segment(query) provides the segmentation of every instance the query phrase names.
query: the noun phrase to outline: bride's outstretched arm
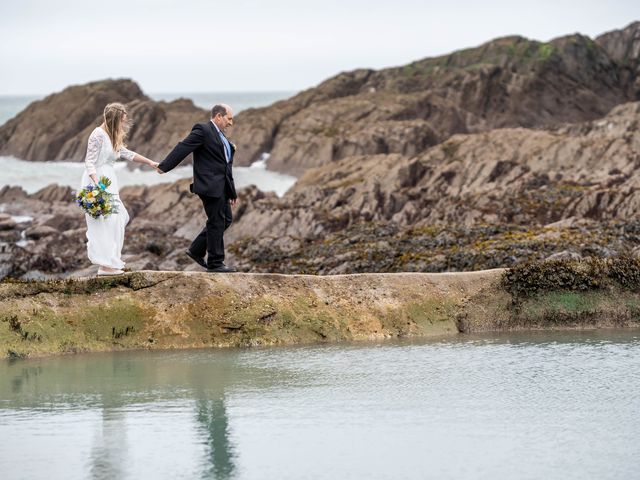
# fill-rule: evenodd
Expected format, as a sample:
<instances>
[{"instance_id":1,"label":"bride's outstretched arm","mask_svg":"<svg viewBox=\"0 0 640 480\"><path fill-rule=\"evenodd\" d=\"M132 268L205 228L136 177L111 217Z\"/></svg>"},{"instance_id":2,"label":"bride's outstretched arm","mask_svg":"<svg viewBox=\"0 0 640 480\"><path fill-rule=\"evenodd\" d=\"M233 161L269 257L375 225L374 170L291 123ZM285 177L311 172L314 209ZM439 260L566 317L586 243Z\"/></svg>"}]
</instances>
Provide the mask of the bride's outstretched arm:
<instances>
[{"instance_id":1,"label":"bride's outstretched arm","mask_svg":"<svg viewBox=\"0 0 640 480\"><path fill-rule=\"evenodd\" d=\"M153 161L139 154L125 148L121 148L119 152L119 156L124 159L147 165L153 168L157 168L158 162Z\"/></svg>"}]
</instances>

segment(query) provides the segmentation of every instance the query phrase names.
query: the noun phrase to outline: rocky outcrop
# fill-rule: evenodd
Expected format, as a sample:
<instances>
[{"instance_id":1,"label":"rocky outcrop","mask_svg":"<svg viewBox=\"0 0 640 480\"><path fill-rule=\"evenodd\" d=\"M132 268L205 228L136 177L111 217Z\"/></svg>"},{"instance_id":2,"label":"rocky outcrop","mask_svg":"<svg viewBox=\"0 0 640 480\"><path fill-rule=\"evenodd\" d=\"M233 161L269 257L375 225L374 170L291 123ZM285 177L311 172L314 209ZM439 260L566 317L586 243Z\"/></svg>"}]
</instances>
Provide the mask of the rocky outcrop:
<instances>
[{"instance_id":1,"label":"rocky outcrop","mask_svg":"<svg viewBox=\"0 0 640 480\"><path fill-rule=\"evenodd\" d=\"M0 282L0 356L18 357L112 350L186 348L275 345L451 335L471 332L539 329L634 327L639 325L637 313L638 294L621 287L564 293L562 298L553 292L542 292L531 298L514 297L500 270L454 274L376 274L323 277L299 275L218 274L175 272L138 272L110 278L81 278L62 281Z\"/></svg>"},{"instance_id":2,"label":"rocky outcrop","mask_svg":"<svg viewBox=\"0 0 640 480\"><path fill-rule=\"evenodd\" d=\"M269 168L297 175L309 169L355 155L397 154L416 155L456 134L481 132L504 127L546 127L595 119L604 115L615 105L637 100L640 93L638 67L638 22L622 30L607 33L594 40L578 34L542 43L515 36L496 39L481 46L378 71L363 69L342 73L289 99L265 108L245 110L236 116L236 124L230 134L238 146L236 165L248 165L270 151ZM193 123L207 119L207 112L194 106L190 101L155 102L146 97L135 83L128 80L108 80L68 88L31 105L23 112L0 128L0 155L10 155L29 160L83 159L88 134L99 122L102 109L109 101L121 101L129 106L134 124L128 146L144 155L160 159L188 132Z\"/></svg>"},{"instance_id":3,"label":"rocky outcrop","mask_svg":"<svg viewBox=\"0 0 640 480\"><path fill-rule=\"evenodd\" d=\"M470 225L476 223L501 224L545 224L571 217L611 220L632 220L639 210L638 179L634 172L640 162L640 135L637 128L640 103L628 103L615 108L610 114L599 120L547 130L515 129L499 129L480 134L457 135L419 155L409 156L396 154L352 157L309 171L281 199L275 198L260 203L256 211L248 212L232 234L240 237L244 232L241 223L246 222L254 236L290 235L309 238L360 221L390 221L399 226L421 226L444 222Z\"/></svg>"},{"instance_id":4,"label":"rocky outcrop","mask_svg":"<svg viewBox=\"0 0 640 480\"><path fill-rule=\"evenodd\" d=\"M410 157L397 154L351 157L307 172L284 197L257 201L229 232L237 261L246 268L275 271L302 271L318 273L419 270L435 271L485 268L510 265L526 259L540 259L568 249L584 255L635 254L635 225L640 209L638 177L634 174L640 163L640 137L637 126L640 103L630 103L619 106L600 120L545 130L517 129L497 129L487 133L457 135L419 155Z\"/></svg>"},{"instance_id":5,"label":"rocky outcrop","mask_svg":"<svg viewBox=\"0 0 640 480\"><path fill-rule=\"evenodd\" d=\"M95 122L108 102L128 103L137 99L148 100L136 83L126 80L108 80L69 87L61 92L50 95L42 100L34 102L18 115L0 127L0 155L12 155L25 160L41 160L80 159L80 157L69 156L69 142L73 142L76 137L91 125L98 126Z\"/></svg>"},{"instance_id":6,"label":"rocky outcrop","mask_svg":"<svg viewBox=\"0 0 640 480\"><path fill-rule=\"evenodd\" d=\"M12 352L21 355L135 348L170 348L268 345L374 339L413 335L457 334L454 313L465 298L499 281L500 271L459 275L377 275L325 278L320 277L240 274L231 276L191 272L138 272L117 278L79 279L54 282L0 283L0 356Z\"/></svg>"},{"instance_id":7,"label":"rocky outcrop","mask_svg":"<svg viewBox=\"0 0 640 480\"><path fill-rule=\"evenodd\" d=\"M308 171L282 199L254 188L243 189L233 224L225 236L230 262L246 271L329 274L380 271L443 271L494 268L562 253L566 256L594 256L638 255L640 198L636 170L639 163L640 139L637 126L640 102L621 105L602 119L549 129L504 128L484 133L457 135L419 155L394 154L352 157ZM77 207L64 199L71 193L67 188L49 187L31 195L7 186L0 193L0 203L7 214L34 217L30 222L9 222L0 235L13 252L5 262L4 275L19 277L34 275L66 276L76 271L91 273L85 253L84 220ZM133 270L148 269L178 270L199 268L184 255L185 248L206 222L199 200L188 192L189 179L174 184L124 188L121 195L132 217L125 243L125 260Z\"/></svg>"},{"instance_id":8,"label":"rocky outcrop","mask_svg":"<svg viewBox=\"0 0 640 480\"><path fill-rule=\"evenodd\" d=\"M640 22L634 22L622 30L617 30L606 33L596 38L596 42L606 51L609 56L621 65L627 67L632 73L632 77L635 77L635 82L631 77L628 82L633 85L633 89L636 93L636 99L640 88ZM623 74L629 74L623 71Z\"/></svg>"},{"instance_id":9,"label":"rocky outcrop","mask_svg":"<svg viewBox=\"0 0 640 480\"><path fill-rule=\"evenodd\" d=\"M79 272L86 274L95 274L95 267L91 267L86 256L86 228L84 216L74 202L72 188L52 185L30 195L17 187L3 187L0 191L0 209L6 213L0 214L0 245L4 249L0 259L0 278L7 276L24 278L63 277ZM201 230L206 222L200 199L189 192L190 178L173 183L166 183L150 187L138 186L124 187L120 193L131 219L126 229L126 238L123 258L131 270L160 269L168 270L201 269L183 253L193 239ZM253 186L239 191L239 205L234 210L235 221L241 219L245 212L252 209L255 202L275 197L273 193L265 194Z\"/></svg>"},{"instance_id":10,"label":"rocky outcrop","mask_svg":"<svg viewBox=\"0 0 640 480\"><path fill-rule=\"evenodd\" d=\"M293 169L308 170L282 199L251 188L242 192L233 227L225 234L230 261L245 271L330 274L361 272L438 271L467 270L510 266L529 259L638 256L640 192L636 171L640 163L639 102L621 102L637 95L633 44L638 27L635 23L624 30L599 37L596 42L577 34L542 44L515 37L496 40L477 48L384 71L361 70L339 75L291 99L240 114L234 134L247 158L267 149L273 153L269 159ZM76 207L64 201L71 191L51 186L31 196L19 189L6 187L0 193L0 211L10 215L1 222L0 241L4 242L0 276L67 276L74 272L91 273L84 251L84 222ZM125 243L125 260L132 269L167 270L198 269L183 251L205 222L198 198L187 193L187 180L173 184L123 189L122 196L132 217ZM148 126L151 138L166 124L152 124L157 112L152 109L140 127ZM131 110L142 114L146 99L131 100ZM619 46L631 42L629 50Z\"/></svg>"},{"instance_id":11,"label":"rocky outcrop","mask_svg":"<svg viewBox=\"0 0 640 480\"><path fill-rule=\"evenodd\" d=\"M192 101L183 99L170 102L156 102L148 98L132 80L105 80L82 85L69 87L59 93L53 94L28 106L24 111L0 127L0 155L11 155L24 160L81 160L85 157L87 140L91 131L101 123L103 107L109 102L120 102L127 105L133 125L128 138L128 146L135 151L150 158L161 160L179 140L189 132L193 124L207 119L207 112L193 105Z\"/></svg>"},{"instance_id":12,"label":"rocky outcrop","mask_svg":"<svg viewBox=\"0 0 640 480\"><path fill-rule=\"evenodd\" d=\"M434 58L428 58L400 67L378 71L360 70L340 74L305 92L269 107L242 112L238 116L233 135L239 146L237 164L249 164L265 151L270 151L269 168L294 174L350 156L398 153L406 155L418 154L458 133L478 132L507 127L542 127L593 120L606 114L613 106L638 99L637 69L626 60L637 58L636 46L637 24L633 24L624 30L610 33L594 41L581 35L573 35L542 43L519 37L501 38L477 47Z\"/></svg>"}]
</instances>

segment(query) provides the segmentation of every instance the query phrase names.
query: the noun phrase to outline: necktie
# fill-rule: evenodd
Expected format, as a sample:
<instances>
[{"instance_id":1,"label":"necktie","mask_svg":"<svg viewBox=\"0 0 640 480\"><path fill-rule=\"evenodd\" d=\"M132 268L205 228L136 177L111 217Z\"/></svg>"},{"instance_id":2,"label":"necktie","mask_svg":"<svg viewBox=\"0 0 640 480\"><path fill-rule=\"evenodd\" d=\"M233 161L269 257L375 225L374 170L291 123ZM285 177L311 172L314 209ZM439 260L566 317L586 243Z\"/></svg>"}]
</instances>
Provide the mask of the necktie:
<instances>
[{"instance_id":1,"label":"necktie","mask_svg":"<svg viewBox=\"0 0 640 480\"><path fill-rule=\"evenodd\" d=\"M222 132L220 132L220 137L222 141L225 150L227 163L228 162L229 162L231 157L231 153L230 146L228 141Z\"/></svg>"}]
</instances>

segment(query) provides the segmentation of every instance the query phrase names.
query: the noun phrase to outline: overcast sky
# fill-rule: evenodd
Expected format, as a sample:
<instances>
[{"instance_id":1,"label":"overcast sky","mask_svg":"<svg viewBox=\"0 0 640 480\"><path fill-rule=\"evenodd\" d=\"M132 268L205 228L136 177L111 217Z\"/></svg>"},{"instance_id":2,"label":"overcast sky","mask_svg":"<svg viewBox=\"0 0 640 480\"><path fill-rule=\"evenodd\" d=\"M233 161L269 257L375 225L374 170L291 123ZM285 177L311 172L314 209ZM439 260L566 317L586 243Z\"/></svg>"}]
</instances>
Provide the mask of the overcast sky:
<instances>
[{"instance_id":1,"label":"overcast sky","mask_svg":"<svg viewBox=\"0 0 640 480\"><path fill-rule=\"evenodd\" d=\"M133 78L146 92L295 91L310 87L344 70L394 66L480 44L497 37L515 34L542 41L577 32L593 37L640 19L640 1L607 0L555 1L542 0L522 2L494 0L477 1L361 0L113 0L101 2L89 0L0 0L0 94L42 94L60 90L66 86L106 78Z\"/></svg>"}]
</instances>

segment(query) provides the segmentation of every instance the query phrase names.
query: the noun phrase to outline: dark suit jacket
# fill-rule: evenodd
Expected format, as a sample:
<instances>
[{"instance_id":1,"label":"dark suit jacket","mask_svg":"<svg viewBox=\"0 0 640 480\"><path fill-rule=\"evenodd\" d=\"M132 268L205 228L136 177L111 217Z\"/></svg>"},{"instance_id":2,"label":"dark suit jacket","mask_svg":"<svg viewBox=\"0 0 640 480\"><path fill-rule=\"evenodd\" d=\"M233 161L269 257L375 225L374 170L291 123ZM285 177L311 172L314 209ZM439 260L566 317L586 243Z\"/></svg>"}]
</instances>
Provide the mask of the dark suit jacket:
<instances>
[{"instance_id":1,"label":"dark suit jacket","mask_svg":"<svg viewBox=\"0 0 640 480\"><path fill-rule=\"evenodd\" d=\"M232 199L237 198L232 171L232 165L235 147L230 141L231 149L231 157L229 162L226 161L223 143L215 126L210 122L194 125L189 135L175 146L169 154L159 165L160 170L167 172L174 168L183 161L186 156L193 152L193 163L194 181L191 187L191 191L197 194L215 198L224 197Z\"/></svg>"}]
</instances>

